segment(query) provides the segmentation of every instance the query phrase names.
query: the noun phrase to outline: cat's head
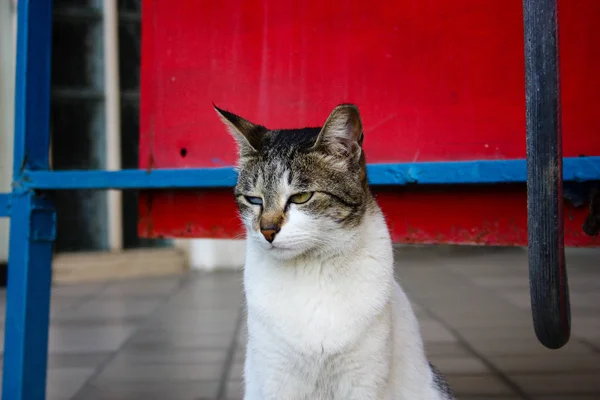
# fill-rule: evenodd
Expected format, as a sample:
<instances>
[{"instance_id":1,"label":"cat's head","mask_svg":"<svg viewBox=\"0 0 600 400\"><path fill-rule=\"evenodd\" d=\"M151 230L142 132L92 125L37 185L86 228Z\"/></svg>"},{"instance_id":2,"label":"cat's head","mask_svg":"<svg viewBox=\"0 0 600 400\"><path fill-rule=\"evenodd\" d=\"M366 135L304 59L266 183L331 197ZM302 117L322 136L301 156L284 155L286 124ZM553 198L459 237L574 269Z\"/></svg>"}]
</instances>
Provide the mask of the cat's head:
<instances>
[{"instance_id":1,"label":"cat's head","mask_svg":"<svg viewBox=\"0 0 600 400\"><path fill-rule=\"evenodd\" d=\"M230 112L215 108L237 143L239 152L238 168L239 174L235 194L241 217L247 229L247 239L278 259L288 259L311 253L331 254L347 248L355 240L370 197L367 183L365 157L362 149L363 131L357 106L344 104L335 108L321 128L271 130L263 126L255 124Z\"/></svg>"}]
</instances>

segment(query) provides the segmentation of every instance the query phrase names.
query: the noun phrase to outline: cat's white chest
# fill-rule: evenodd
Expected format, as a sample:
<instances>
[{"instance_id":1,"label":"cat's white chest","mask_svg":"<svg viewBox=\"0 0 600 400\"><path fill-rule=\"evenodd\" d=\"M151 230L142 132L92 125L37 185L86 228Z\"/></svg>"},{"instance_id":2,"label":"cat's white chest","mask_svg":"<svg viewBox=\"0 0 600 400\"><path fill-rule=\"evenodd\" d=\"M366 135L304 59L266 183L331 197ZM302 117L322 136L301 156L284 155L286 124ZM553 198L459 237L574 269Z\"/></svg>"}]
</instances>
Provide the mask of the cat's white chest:
<instances>
[{"instance_id":1,"label":"cat's white chest","mask_svg":"<svg viewBox=\"0 0 600 400\"><path fill-rule=\"evenodd\" d=\"M349 311L348 303L344 304L345 298L345 293L333 294L316 284L311 284L307 282L297 283L294 288L284 283L275 288L271 287L263 289L254 285L248 296L249 311L260 316L259 320L272 328L272 333L285 339L294 347L301 347L297 350L311 352L321 352L325 348L331 351L348 341L351 335L342 328L340 322L353 318Z\"/></svg>"},{"instance_id":2,"label":"cat's white chest","mask_svg":"<svg viewBox=\"0 0 600 400\"><path fill-rule=\"evenodd\" d=\"M386 290L386 282L374 278L373 270L386 270L384 266L378 265L378 260L370 259L355 260L362 265L302 265L292 268L273 265L266 260L254 260L255 264L246 270L245 283L249 317L256 323L264 325L278 339L283 340L291 347L304 353L335 353L352 344L385 306L389 291ZM342 268L348 271L371 270L371 278L361 279L360 273L332 274L331 269ZM360 296L360 293L370 293L369 297ZM372 292L380 294L372 296Z\"/></svg>"}]
</instances>

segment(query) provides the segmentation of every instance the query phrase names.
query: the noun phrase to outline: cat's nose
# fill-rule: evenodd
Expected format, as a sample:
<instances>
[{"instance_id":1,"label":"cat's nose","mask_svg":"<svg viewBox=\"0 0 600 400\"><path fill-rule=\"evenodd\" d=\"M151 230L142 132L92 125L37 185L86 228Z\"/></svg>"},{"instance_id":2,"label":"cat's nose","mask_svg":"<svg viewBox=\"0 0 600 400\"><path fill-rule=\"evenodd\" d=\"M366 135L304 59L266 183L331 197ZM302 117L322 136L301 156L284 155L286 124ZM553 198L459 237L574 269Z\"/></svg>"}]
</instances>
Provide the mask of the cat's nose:
<instances>
[{"instance_id":1,"label":"cat's nose","mask_svg":"<svg viewBox=\"0 0 600 400\"><path fill-rule=\"evenodd\" d=\"M276 226L268 226L266 227L261 227L260 231L265 238L271 244L274 240L276 235L280 230L280 228Z\"/></svg>"}]
</instances>

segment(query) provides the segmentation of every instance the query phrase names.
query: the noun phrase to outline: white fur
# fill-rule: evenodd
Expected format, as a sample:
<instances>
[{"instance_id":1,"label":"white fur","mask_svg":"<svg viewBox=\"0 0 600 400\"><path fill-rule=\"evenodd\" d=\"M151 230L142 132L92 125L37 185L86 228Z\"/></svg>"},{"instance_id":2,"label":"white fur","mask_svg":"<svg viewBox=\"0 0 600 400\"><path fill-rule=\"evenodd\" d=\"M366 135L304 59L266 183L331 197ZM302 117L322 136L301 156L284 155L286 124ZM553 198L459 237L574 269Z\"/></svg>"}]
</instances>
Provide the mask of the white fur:
<instances>
[{"instance_id":1,"label":"white fur","mask_svg":"<svg viewBox=\"0 0 600 400\"><path fill-rule=\"evenodd\" d=\"M384 218L379 210L371 208L360 227L354 230L343 230L324 219L316 220L292 205L286 222L271 245L260 234L248 228L247 256L244 279L248 311L248 339L245 369L245 400L440 400L444 398L434 389L433 376L425 356L417 320L405 294L394 279L392 246Z\"/></svg>"}]
</instances>

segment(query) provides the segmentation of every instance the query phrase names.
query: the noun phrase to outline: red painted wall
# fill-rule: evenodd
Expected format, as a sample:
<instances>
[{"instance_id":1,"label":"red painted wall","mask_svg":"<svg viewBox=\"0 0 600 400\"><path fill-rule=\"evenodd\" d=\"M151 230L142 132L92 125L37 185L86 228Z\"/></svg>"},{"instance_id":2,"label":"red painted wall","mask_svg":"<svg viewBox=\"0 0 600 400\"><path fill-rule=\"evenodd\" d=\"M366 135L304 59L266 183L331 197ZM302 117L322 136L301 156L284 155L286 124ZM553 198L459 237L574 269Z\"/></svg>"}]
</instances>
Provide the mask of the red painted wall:
<instances>
[{"instance_id":1,"label":"red painted wall","mask_svg":"<svg viewBox=\"0 0 600 400\"><path fill-rule=\"evenodd\" d=\"M521 1L478 0L398 0L394 2L254 0L187 1L145 0L143 4L142 83L140 154L140 168L231 166L235 157L235 146L213 111L211 102L272 128L297 127L321 125L335 104L353 101L361 108L365 131L365 148L370 163L524 158L525 152L524 57ZM379 199L388 217L394 238L399 241L519 244L525 243L525 187L495 188L380 189ZM564 156L600 155L600 122L596 115L600 105L600 79L596 78L600 67L600 31L595 27L600 13L599 0L560 1L559 10L563 104ZM140 233L144 236L209 236L228 237L241 233L231 196L226 192L143 193L140 203ZM566 213L567 244L590 245L600 243L579 233L585 210L569 208Z\"/></svg>"}]
</instances>

